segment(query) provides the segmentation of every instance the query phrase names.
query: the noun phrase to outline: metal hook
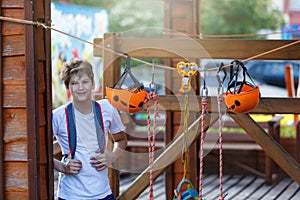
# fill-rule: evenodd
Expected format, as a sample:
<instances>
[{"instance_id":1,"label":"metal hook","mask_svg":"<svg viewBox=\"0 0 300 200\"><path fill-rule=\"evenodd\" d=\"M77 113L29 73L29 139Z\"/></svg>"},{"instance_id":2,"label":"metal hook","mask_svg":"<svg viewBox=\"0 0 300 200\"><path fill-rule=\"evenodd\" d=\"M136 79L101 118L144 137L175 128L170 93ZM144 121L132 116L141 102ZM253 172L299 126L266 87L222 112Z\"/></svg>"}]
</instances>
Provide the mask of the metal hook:
<instances>
[{"instance_id":1,"label":"metal hook","mask_svg":"<svg viewBox=\"0 0 300 200\"><path fill-rule=\"evenodd\" d=\"M130 58L129 54L125 53L123 54L127 56L126 61L126 63L125 70L128 71L130 70L130 66L131 56Z\"/></svg>"},{"instance_id":2,"label":"metal hook","mask_svg":"<svg viewBox=\"0 0 300 200\"><path fill-rule=\"evenodd\" d=\"M208 90L206 86L206 70L204 66L203 71L204 72L203 79L203 87L201 89L201 94L200 92L201 97L208 97Z\"/></svg>"},{"instance_id":3,"label":"metal hook","mask_svg":"<svg viewBox=\"0 0 300 200\"><path fill-rule=\"evenodd\" d=\"M217 71L217 72L216 76L219 83L218 90L218 95L222 95L223 91L223 84L227 76L227 73L225 67L224 69L224 65L222 62ZM222 79L221 80L220 73L222 70L224 74L224 75Z\"/></svg>"},{"instance_id":4,"label":"metal hook","mask_svg":"<svg viewBox=\"0 0 300 200\"><path fill-rule=\"evenodd\" d=\"M227 73L225 67L224 69L224 65L222 62L217 71L217 75L216 76L219 83L219 85L223 85L224 82L227 76ZM220 78L220 72L223 71L224 75L223 79Z\"/></svg>"},{"instance_id":5,"label":"metal hook","mask_svg":"<svg viewBox=\"0 0 300 200\"><path fill-rule=\"evenodd\" d=\"M152 62L152 79L149 85L150 93L151 91L156 92L156 88L157 90L156 85L154 82L154 69L155 71L154 59Z\"/></svg>"}]
</instances>

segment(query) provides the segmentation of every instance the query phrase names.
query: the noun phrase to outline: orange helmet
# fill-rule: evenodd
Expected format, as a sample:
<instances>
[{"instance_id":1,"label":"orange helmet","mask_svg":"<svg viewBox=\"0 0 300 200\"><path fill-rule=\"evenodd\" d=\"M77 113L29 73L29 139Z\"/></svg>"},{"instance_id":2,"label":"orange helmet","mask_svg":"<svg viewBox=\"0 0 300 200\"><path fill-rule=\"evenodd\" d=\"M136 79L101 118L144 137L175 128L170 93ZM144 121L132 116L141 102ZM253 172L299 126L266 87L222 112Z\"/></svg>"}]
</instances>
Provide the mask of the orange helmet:
<instances>
[{"instance_id":1,"label":"orange helmet","mask_svg":"<svg viewBox=\"0 0 300 200\"><path fill-rule=\"evenodd\" d=\"M106 95L109 102L117 109L124 112L134 113L139 111L142 109L145 98L146 100L147 93L144 89L144 88L143 84L138 82L138 81L133 75L131 72L130 67L130 58L128 54L124 54L127 55L126 63L126 67L123 73L118 81L111 87L106 87ZM124 82L127 77L128 74L129 76L133 82L133 86L130 88L126 89L122 88L122 86Z\"/></svg>"},{"instance_id":2,"label":"orange helmet","mask_svg":"<svg viewBox=\"0 0 300 200\"><path fill-rule=\"evenodd\" d=\"M247 70L243 64L239 61L234 61L230 64L234 65L231 68L231 73L230 80L228 84L227 91L225 94L225 101L227 108L231 111L235 113L246 113L250 111L255 108L258 104L260 99L260 92L259 87L246 81L246 76L248 76L252 82L253 82L252 78L250 76L247 72ZM238 81L238 75L239 67L242 67L243 73L243 79L242 81ZM234 67L236 67L235 72L233 72L233 68Z\"/></svg>"},{"instance_id":3,"label":"orange helmet","mask_svg":"<svg viewBox=\"0 0 300 200\"><path fill-rule=\"evenodd\" d=\"M248 83L244 83L246 84L240 84L240 88L236 89L232 92L228 90L225 94L225 102L229 110L235 113L244 113L248 112L253 109L258 105L260 97L260 91L258 86L254 86Z\"/></svg>"},{"instance_id":4,"label":"orange helmet","mask_svg":"<svg viewBox=\"0 0 300 200\"><path fill-rule=\"evenodd\" d=\"M106 87L106 92L108 101L117 109L124 112L134 113L139 111L142 109L144 101L147 95L147 92L143 90L139 90L138 88L134 88L130 90L122 89L118 89L110 87Z\"/></svg>"}]
</instances>

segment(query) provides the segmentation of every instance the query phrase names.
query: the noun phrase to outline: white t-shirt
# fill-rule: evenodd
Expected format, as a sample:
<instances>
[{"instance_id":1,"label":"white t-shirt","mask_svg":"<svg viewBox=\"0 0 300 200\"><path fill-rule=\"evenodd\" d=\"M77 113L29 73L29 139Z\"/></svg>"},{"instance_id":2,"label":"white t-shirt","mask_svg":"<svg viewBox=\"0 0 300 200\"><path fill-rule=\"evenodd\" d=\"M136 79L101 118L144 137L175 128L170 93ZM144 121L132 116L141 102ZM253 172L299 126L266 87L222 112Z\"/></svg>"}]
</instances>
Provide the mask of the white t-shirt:
<instances>
[{"instance_id":1,"label":"white t-shirt","mask_svg":"<svg viewBox=\"0 0 300 200\"><path fill-rule=\"evenodd\" d=\"M90 165L90 157L94 155L96 150L98 149L98 145L95 125L94 120L94 112L85 115L81 113L74 108L75 112L74 111L76 126L77 142L74 160L75 159L81 160L82 164L82 168L79 174L75 175L68 175L60 173L58 189L58 197L65 199L80 200L87 199L85 200L101 199L112 193L109 183L108 174L108 170L107 168L101 171L95 171L97 170ZM53 132L53 136L55 136L62 150L62 154L69 154L70 150L69 148L67 126L65 111L66 104L53 110L52 122ZM106 100L101 100L97 102L101 105L102 116L104 124L105 140L108 141L108 131L113 134L124 131L124 127L120 118L118 111ZM62 159L67 163L67 158Z\"/></svg>"}]
</instances>

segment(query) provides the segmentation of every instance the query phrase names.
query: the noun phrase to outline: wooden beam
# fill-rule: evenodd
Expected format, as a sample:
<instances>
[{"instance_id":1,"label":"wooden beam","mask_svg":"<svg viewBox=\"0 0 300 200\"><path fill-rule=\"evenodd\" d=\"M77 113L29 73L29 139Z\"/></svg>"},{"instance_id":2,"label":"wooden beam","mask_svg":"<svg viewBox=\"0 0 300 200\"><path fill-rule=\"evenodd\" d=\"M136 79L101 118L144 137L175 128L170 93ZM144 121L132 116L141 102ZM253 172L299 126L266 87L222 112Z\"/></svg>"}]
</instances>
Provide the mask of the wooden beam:
<instances>
[{"instance_id":1,"label":"wooden beam","mask_svg":"<svg viewBox=\"0 0 300 200\"><path fill-rule=\"evenodd\" d=\"M111 86L117 81L120 76L121 68L121 57L116 55L112 53L112 50L115 49L116 43L115 45L116 40L113 38L117 37L116 34L105 34L104 37L104 41L103 45L104 45L106 49L110 49L109 50L101 49L104 56L103 59L103 66L102 85L103 89L102 87L103 96L107 95L106 94L105 89L107 86Z\"/></svg>"},{"instance_id":2,"label":"wooden beam","mask_svg":"<svg viewBox=\"0 0 300 200\"><path fill-rule=\"evenodd\" d=\"M3 112L3 94L1 91L0 102L0 199L4 199L5 184L5 180L4 173L5 175L4 166L4 125L4 121L5 123ZM2 58L3 60L2 53L1 53L0 58L0 76L3 80L3 63ZM2 51L2 35L0 35L0 52L3 52ZM0 84L0 88L3 89L3 81L1 80ZM2 22L0 22L0 32L2 32ZM2 13L2 9L0 6L0 16Z\"/></svg>"},{"instance_id":3,"label":"wooden beam","mask_svg":"<svg viewBox=\"0 0 300 200\"><path fill-rule=\"evenodd\" d=\"M228 115L237 122L240 126L242 128L246 131L248 135L252 137L254 141L262 147L266 154L274 160L292 179L300 185L300 166L294 158L288 153L286 151L276 140L269 135L258 125L253 120L248 114L239 114L241 115L234 114L230 114Z\"/></svg>"},{"instance_id":4,"label":"wooden beam","mask_svg":"<svg viewBox=\"0 0 300 200\"><path fill-rule=\"evenodd\" d=\"M26 55L25 61L26 71L26 106L27 116L33 117L35 120L32 121L30 120L27 121L27 133L29 133L27 139L28 169L28 185L29 199L35 200L39 199L40 191L39 178L40 180L38 162L39 164L39 142L38 138L39 134L39 118L35 116L39 116L37 100L38 96L38 76L37 72L38 64L38 57L37 34L36 27L29 25L25 25L25 41L26 43L25 48L25 52L31 52ZM36 2L34 3L27 1L24 6L25 12L25 20L34 20L33 12L35 15L36 7Z\"/></svg>"},{"instance_id":5,"label":"wooden beam","mask_svg":"<svg viewBox=\"0 0 300 200\"><path fill-rule=\"evenodd\" d=\"M173 139L173 140L159 156L155 159L154 164L154 171L153 176L155 180L165 169L168 165L172 163L180 157L182 152L182 146L184 137L184 133L182 133L177 137ZM148 187L149 183L149 166L135 179L127 189L127 190L122 193L118 198L120 200L135 199ZM199 136L201 132L200 131L201 117L197 118L190 126L188 130L188 148L192 142L196 140ZM214 114L207 117L205 117L205 130L207 130L211 122L215 122L219 115Z\"/></svg>"},{"instance_id":6,"label":"wooden beam","mask_svg":"<svg viewBox=\"0 0 300 200\"><path fill-rule=\"evenodd\" d=\"M272 97L262 97L260 101L256 108L249 112L251 114L300 114L300 109L297 107L300 103L300 98L284 98L280 97L276 98ZM173 95L159 95L159 105L161 110L170 111L183 111L184 101L184 96L180 95L177 96ZM201 96L190 96L190 111L200 111L201 105ZM208 104L208 112L218 112L217 107L217 97L209 97ZM223 102L221 109L224 113L226 110L226 106ZM102 95L95 95L95 99L103 99Z\"/></svg>"},{"instance_id":7,"label":"wooden beam","mask_svg":"<svg viewBox=\"0 0 300 200\"><path fill-rule=\"evenodd\" d=\"M132 57L141 58L177 58L200 59L206 58L223 59L245 59L274 49L295 42L295 40L255 40L221 39L210 40L204 39L195 39L185 36L187 37L175 38L124 38L116 37L114 42L117 44L113 50L119 52L124 52L129 53ZM300 60L300 55L298 51L300 48L300 43L288 47L262 56L255 59L274 60ZM102 40L96 37L94 40L95 45L94 56L102 57L103 53L100 49Z\"/></svg>"},{"instance_id":8,"label":"wooden beam","mask_svg":"<svg viewBox=\"0 0 300 200\"><path fill-rule=\"evenodd\" d=\"M300 105L300 98L275 98L267 97L262 99L261 97L260 102L256 108L248 113L255 114L300 114L300 110L298 105ZM184 96L180 95L177 96L173 95L164 95L158 97L159 101L160 109L168 111L184 111ZM190 101L190 111L201 111L201 96L191 96L189 97ZM217 97L210 97L208 101L208 112L218 112L217 103ZM221 108L223 112L226 111L226 106L224 102Z\"/></svg>"}]
</instances>

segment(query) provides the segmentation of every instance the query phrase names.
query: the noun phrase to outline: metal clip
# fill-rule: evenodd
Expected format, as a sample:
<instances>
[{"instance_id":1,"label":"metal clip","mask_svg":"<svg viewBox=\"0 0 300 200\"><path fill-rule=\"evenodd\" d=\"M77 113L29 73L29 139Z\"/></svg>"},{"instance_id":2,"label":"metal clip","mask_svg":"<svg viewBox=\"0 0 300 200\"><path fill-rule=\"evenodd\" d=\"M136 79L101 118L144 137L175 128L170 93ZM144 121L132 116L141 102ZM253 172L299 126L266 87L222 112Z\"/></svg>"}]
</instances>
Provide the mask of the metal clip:
<instances>
[{"instance_id":1,"label":"metal clip","mask_svg":"<svg viewBox=\"0 0 300 200\"><path fill-rule=\"evenodd\" d=\"M154 61L152 61L152 79L149 85L150 93L152 90L155 94L156 93L157 87L155 83L154 82L154 72L155 68Z\"/></svg>"},{"instance_id":2,"label":"metal clip","mask_svg":"<svg viewBox=\"0 0 300 200\"><path fill-rule=\"evenodd\" d=\"M225 67L224 69L224 65L222 62L217 71L216 77L218 81L219 85L218 86L218 95L222 95L224 91L222 90L224 89L223 84L226 78L227 74ZM220 75L220 71L223 71L224 75L222 79L221 79Z\"/></svg>"}]
</instances>

